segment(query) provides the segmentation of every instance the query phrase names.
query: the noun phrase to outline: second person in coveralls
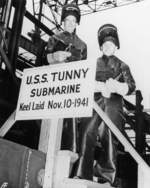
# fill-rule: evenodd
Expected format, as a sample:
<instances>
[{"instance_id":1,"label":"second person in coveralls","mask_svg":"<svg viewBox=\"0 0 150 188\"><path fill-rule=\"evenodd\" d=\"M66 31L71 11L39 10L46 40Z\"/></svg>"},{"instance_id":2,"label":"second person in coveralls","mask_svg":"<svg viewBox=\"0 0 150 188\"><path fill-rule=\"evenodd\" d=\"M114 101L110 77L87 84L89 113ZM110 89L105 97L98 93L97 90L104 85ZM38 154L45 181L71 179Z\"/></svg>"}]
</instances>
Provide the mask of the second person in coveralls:
<instances>
[{"instance_id":1,"label":"second person in coveralls","mask_svg":"<svg viewBox=\"0 0 150 188\"><path fill-rule=\"evenodd\" d=\"M131 94L135 89L135 82L131 73L129 66L117 57L115 55L116 50L120 48L120 46L117 29L114 25L110 24L105 24L99 28L98 33L98 40L100 48L102 52L102 56L97 59L96 82L96 87L100 90L94 95L95 100L117 127L122 131L125 122L123 114L123 96ZM82 118L80 122L80 144L80 156L78 161L76 165L75 176L79 178L93 180L93 176L101 177L112 184L114 183L116 175L116 169L117 151L118 141L111 132L110 130L95 111L93 113L93 117L89 118ZM93 169L95 148L98 136L104 152L104 156L99 156L93 171Z\"/></svg>"}]
</instances>

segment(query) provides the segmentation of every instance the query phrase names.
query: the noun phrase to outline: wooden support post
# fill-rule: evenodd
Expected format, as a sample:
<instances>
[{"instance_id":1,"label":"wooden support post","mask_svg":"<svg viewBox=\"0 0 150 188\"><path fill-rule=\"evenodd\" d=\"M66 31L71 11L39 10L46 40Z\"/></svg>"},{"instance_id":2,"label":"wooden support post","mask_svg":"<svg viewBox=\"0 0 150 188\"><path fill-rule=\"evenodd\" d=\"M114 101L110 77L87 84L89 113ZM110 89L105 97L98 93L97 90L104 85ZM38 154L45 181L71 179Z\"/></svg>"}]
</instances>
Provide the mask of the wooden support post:
<instances>
[{"instance_id":1,"label":"wooden support post","mask_svg":"<svg viewBox=\"0 0 150 188\"><path fill-rule=\"evenodd\" d=\"M61 119L53 119L49 120L43 120L41 130L40 141L39 145L39 149L47 153L46 157L45 174L44 179L44 183L43 188L53 188L54 171L56 159L57 154L60 148L62 131L63 120Z\"/></svg>"},{"instance_id":2,"label":"wooden support post","mask_svg":"<svg viewBox=\"0 0 150 188\"><path fill-rule=\"evenodd\" d=\"M138 167L138 188L150 188L150 172L146 171L143 170L139 164Z\"/></svg>"},{"instance_id":3,"label":"wooden support post","mask_svg":"<svg viewBox=\"0 0 150 188\"><path fill-rule=\"evenodd\" d=\"M47 153L48 147L49 131L51 124L51 120L49 119L45 119L43 120L42 120L40 133L39 144L38 149L43 152L46 153Z\"/></svg>"},{"instance_id":4,"label":"wooden support post","mask_svg":"<svg viewBox=\"0 0 150 188\"><path fill-rule=\"evenodd\" d=\"M111 187L109 183L100 184L92 181L80 179L76 179L64 178L60 183L58 187L55 188L114 188L112 187Z\"/></svg>"},{"instance_id":5,"label":"wooden support post","mask_svg":"<svg viewBox=\"0 0 150 188\"><path fill-rule=\"evenodd\" d=\"M53 187L58 188L56 187L60 188L60 182L65 178L69 178L72 168L73 164L78 158L78 154L75 153L71 151L67 150L60 150L57 155L56 163L55 168L54 184L55 186Z\"/></svg>"}]
</instances>

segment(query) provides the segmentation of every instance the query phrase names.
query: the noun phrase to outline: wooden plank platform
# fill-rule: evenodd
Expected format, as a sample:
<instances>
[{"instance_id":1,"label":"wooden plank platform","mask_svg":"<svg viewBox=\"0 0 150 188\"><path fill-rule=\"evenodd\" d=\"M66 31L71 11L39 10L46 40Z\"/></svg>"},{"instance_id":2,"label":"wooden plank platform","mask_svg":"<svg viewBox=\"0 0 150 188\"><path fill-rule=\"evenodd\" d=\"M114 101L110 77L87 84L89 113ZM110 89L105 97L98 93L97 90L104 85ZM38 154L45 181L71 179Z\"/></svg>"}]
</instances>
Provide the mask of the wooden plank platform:
<instances>
[{"instance_id":1,"label":"wooden plank platform","mask_svg":"<svg viewBox=\"0 0 150 188\"><path fill-rule=\"evenodd\" d=\"M54 187L57 188L112 188L109 183L101 184L94 182L86 180L80 179L75 179L65 178L58 184L60 185L56 184L58 185Z\"/></svg>"}]
</instances>

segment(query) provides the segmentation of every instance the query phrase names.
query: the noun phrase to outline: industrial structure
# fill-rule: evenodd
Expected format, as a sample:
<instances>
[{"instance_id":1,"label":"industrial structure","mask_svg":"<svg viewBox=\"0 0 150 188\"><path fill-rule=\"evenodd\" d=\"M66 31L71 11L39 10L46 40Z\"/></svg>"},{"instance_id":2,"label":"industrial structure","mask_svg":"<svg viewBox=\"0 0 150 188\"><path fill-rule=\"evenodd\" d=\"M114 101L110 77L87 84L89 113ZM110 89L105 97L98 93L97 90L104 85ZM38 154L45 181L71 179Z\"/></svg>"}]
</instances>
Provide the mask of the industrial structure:
<instances>
[{"instance_id":1,"label":"industrial structure","mask_svg":"<svg viewBox=\"0 0 150 188\"><path fill-rule=\"evenodd\" d=\"M26 121L21 121L10 123L11 119L11 114L13 114L16 108L23 71L26 68L42 66L41 59L42 53L47 41L45 40L46 36L50 36L54 34L55 30L62 30L60 23L60 17L62 6L72 2L71 0L32 0L32 10L26 10L26 0L1 0L0 3L0 128L7 124L7 123L12 125L8 128L0 129L0 136L7 140L26 146L35 150L38 150L39 141L41 126L41 121L32 120ZM142 157L149 163L149 157L150 147L148 143L148 136L150 133L150 118L148 113L144 111L142 104L141 106L142 98L141 92L139 90L134 93L136 101L134 105L124 99L126 110L126 121L125 134L129 141ZM132 3L140 3L140 0L75 0L73 1L80 6L82 16L86 16L88 14L92 14L99 11L106 11L111 8L117 8L120 6L126 6ZM128 152L120 152L120 157L118 162L119 170L119 174L118 176L124 180L123 188L137 187L137 165ZM34 28L33 30L28 32L28 37L22 35L23 22L25 18L33 24ZM43 10L50 9L51 14L48 17ZM47 27L45 22L48 22L51 28ZM128 168L130 168L131 174L128 173ZM130 132L134 132L131 137Z\"/></svg>"}]
</instances>

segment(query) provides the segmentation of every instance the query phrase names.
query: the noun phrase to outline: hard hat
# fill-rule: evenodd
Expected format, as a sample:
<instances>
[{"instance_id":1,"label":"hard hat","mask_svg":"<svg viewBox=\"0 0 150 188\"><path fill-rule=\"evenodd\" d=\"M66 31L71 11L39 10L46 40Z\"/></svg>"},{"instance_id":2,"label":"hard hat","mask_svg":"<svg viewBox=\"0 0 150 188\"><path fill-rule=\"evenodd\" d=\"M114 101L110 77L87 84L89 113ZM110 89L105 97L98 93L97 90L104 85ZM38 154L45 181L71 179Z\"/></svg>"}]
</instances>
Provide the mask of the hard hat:
<instances>
[{"instance_id":1,"label":"hard hat","mask_svg":"<svg viewBox=\"0 0 150 188\"><path fill-rule=\"evenodd\" d=\"M99 46L101 47L103 43L107 41L111 41L116 45L118 49L120 48L120 44L118 35L116 26L115 26L111 24L105 24L99 28L98 33L98 38Z\"/></svg>"},{"instance_id":2,"label":"hard hat","mask_svg":"<svg viewBox=\"0 0 150 188\"><path fill-rule=\"evenodd\" d=\"M61 18L61 22L63 22L65 18L69 15L71 15L75 16L78 24L79 24L81 16L79 7L75 4L71 3L73 4L68 4L63 7L62 10Z\"/></svg>"}]
</instances>

